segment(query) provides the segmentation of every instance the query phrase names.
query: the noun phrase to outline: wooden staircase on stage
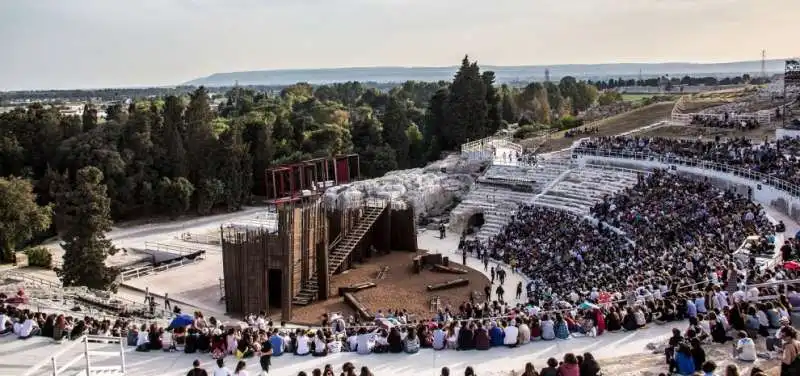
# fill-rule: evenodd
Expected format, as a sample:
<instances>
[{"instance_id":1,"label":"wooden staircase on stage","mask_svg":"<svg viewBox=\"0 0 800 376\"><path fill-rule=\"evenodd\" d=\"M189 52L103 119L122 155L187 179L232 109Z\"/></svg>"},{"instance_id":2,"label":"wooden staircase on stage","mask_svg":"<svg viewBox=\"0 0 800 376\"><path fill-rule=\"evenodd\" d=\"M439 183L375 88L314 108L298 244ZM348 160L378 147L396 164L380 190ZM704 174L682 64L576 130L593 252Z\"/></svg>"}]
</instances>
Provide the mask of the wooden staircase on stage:
<instances>
[{"instance_id":1,"label":"wooden staircase on stage","mask_svg":"<svg viewBox=\"0 0 800 376\"><path fill-rule=\"evenodd\" d=\"M384 212L388 210L389 205L387 203L380 206L365 206L364 213L360 219L346 235L332 244L329 248L328 275L332 275L337 272L354 250L361 242L365 236ZM318 295L318 284L317 275L315 274L303 284L299 293L294 297L292 302L294 305L305 306L315 301Z\"/></svg>"}]
</instances>

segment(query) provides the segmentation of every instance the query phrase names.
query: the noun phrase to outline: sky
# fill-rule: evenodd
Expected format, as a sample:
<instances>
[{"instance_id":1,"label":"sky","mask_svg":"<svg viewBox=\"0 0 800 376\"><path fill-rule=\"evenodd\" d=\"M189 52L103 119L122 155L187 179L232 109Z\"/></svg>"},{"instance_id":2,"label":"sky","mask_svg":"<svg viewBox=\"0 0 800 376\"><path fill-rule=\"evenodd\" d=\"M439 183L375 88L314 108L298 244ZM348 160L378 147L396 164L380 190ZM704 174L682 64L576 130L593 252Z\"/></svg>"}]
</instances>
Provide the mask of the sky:
<instances>
[{"instance_id":1,"label":"sky","mask_svg":"<svg viewBox=\"0 0 800 376\"><path fill-rule=\"evenodd\" d=\"M172 85L215 73L252 70L387 66L454 66L466 53L483 65L530 65L635 62L722 62L760 59L761 50L766 48L768 58L781 58L800 55L799 35L800 1L796 0L133 0L0 0L0 36L4 50L0 55L0 90L83 88Z\"/></svg>"}]
</instances>

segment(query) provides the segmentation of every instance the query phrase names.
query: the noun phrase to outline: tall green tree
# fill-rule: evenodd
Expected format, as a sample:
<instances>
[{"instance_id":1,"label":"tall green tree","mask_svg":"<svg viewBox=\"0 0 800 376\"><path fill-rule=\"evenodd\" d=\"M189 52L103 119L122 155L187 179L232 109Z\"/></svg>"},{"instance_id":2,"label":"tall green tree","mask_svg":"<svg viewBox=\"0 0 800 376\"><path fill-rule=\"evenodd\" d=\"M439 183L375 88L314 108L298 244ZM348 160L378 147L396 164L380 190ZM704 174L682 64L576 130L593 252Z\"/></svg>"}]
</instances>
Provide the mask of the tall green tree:
<instances>
[{"instance_id":1,"label":"tall green tree","mask_svg":"<svg viewBox=\"0 0 800 376\"><path fill-rule=\"evenodd\" d=\"M495 73L492 71L487 71L482 73L482 79L486 89L487 122L486 134L494 134L501 128L502 124L501 99L497 90L495 87Z\"/></svg>"},{"instance_id":2,"label":"tall green tree","mask_svg":"<svg viewBox=\"0 0 800 376\"><path fill-rule=\"evenodd\" d=\"M46 231L51 224L52 205L41 206L37 205L36 196L33 192L33 186L30 181L16 177L4 178L0 177L0 262L6 263L15 261L14 253L18 246L30 240L36 233Z\"/></svg>"},{"instance_id":3,"label":"tall green tree","mask_svg":"<svg viewBox=\"0 0 800 376\"><path fill-rule=\"evenodd\" d=\"M168 214L173 219L185 213L190 209L191 203L191 199L195 190L194 186L186 179L182 177L171 179L167 177L163 177L160 181L157 188L159 200L159 204L164 213Z\"/></svg>"},{"instance_id":4,"label":"tall green tree","mask_svg":"<svg viewBox=\"0 0 800 376\"><path fill-rule=\"evenodd\" d=\"M111 230L111 200L107 197L106 187L103 183L103 173L95 167L86 167L79 170L69 190L60 193L57 200L56 211L64 220L65 228L61 229L62 247L65 251L63 259L63 268L57 272L64 286L84 286L95 289L115 289L114 283L119 272L117 269L105 266L105 261L108 255L112 255L117 251L104 234Z\"/></svg>"},{"instance_id":5,"label":"tall green tree","mask_svg":"<svg viewBox=\"0 0 800 376\"><path fill-rule=\"evenodd\" d=\"M479 66L474 62L470 62L468 56L465 56L451 86L446 104L447 127L443 130L442 145L449 150L455 150L463 143L469 140L479 139L487 135L488 109L486 98L486 86L481 76Z\"/></svg>"},{"instance_id":6,"label":"tall green tree","mask_svg":"<svg viewBox=\"0 0 800 376\"><path fill-rule=\"evenodd\" d=\"M98 118L97 109L91 104L86 104L83 111L82 118L82 127L83 131L90 131L96 127L98 122L97 116Z\"/></svg>"},{"instance_id":7,"label":"tall green tree","mask_svg":"<svg viewBox=\"0 0 800 376\"><path fill-rule=\"evenodd\" d=\"M517 107L512 89L507 86L509 85L503 84L501 87L500 94L502 98L501 109L502 119L509 123L516 123L519 119L519 111Z\"/></svg>"},{"instance_id":8,"label":"tall green tree","mask_svg":"<svg viewBox=\"0 0 800 376\"><path fill-rule=\"evenodd\" d=\"M214 116L211 110L208 93L204 87L200 87L190 95L190 100L184 115L186 130L184 138L189 179L193 182L199 182L205 179L211 179L215 178L216 167L213 162L213 150L215 143L212 121Z\"/></svg>"},{"instance_id":9,"label":"tall green tree","mask_svg":"<svg viewBox=\"0 0 800 376\"><path fill-rule=\"evenodd\" d=\"M407 117L406 108L402 100L394 96L389 99L383 119L383 140L395 151L398 167L402 169L410 167L410 162L409 154L410 143L406 133L407 130L411 124Z\"/></svg>"},{"instance_id":10,"label":"tall green tree","mask_svg":"<svg viewBox=\"0 0 800 376\"><path fill-rule=\"evenodd\" d=\"M429 103L425 118L425 125L423 129L423 138L426 143L427 156L427 160L430 161L440 158L441 152L447 147L444 143L445 139L445 132L447 117L445 113L446 109L446 105L449 95L449 90L446 88L441 88L434 94Z\"/></svg>"}]
</instances>

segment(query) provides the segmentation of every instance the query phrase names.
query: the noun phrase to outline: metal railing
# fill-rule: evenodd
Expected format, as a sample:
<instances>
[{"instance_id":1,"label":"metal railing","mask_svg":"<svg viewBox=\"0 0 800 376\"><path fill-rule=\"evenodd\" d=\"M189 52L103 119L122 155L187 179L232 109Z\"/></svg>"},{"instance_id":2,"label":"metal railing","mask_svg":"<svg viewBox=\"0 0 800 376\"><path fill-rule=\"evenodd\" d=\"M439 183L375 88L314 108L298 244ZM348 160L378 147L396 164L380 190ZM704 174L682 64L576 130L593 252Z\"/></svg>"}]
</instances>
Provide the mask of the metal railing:
<instances>
[{"instance_id":1,"label":"metal railing","mask_svg":"<svg viewBox=\"0 0 800 376\"><path fill-rule=\"evenodd\" d=\"M120 281L126 281L162 272L167 270L189 265L202 261L205 257L202 253L196 257L192 258L183 257L175 261L156 266L149 265L123 271L119 276Z\"/></svg>"},{"instance_id":2,"label":"metal railing","mask_svg":"<svg viewBox=\"0 0 800 376\"><path fill-rule=\"evenodd\" d=\"M79 375L84 374L88 376L95 371L112 371L122 375L126 375L125 354L126 337L108 337L85 335L70 343L66 344L65 347L46 359L44 359L26 371L22 376L39 376L43 375L58 376L66 374L75 375L75 367L77 366L80 371ZM119 356L120 364L115 366L92 366L91 356ZM94 351L90 350L90 344L95 342L114 344L119 344L119 351L110 352ZM76 356L72 354L82 344L83 352ZM72 359L64 360L62 356L68 356ZM79 362L83 362L83 366L78 366Z\"/></svg>"},{"instance_id":3,"label":"metal railing","mask_svg":"<svg viewBox=\"0 0 800 376\"><path fill-rule=\"evenodd\" d=\"M686 158L678 157L662 154L624 151L616 151L604 149L576 148L573 151L573 155L586 155L593 156L657 162L665 164L678 165L722 172L766 185L787 193L791 196L800 198L800 186L794 184L771 175L758 172L748 169L729 165L721 163L692 158Z\"/></svg>"},{"instance_id":4,"label":"metal railing","mask_svg":"<svg viewBox=\"0 0 800 376\"><path fill-rule=\"evenodd\" d=\"M483 150L492 145L496 143L505 142L510 142L508 136L490 136L478 140L472 141L462 144L461 149L462 153L465 152L471 152Z\"/></svg>"},{"instance_id":5,"label":"metal railing","mask_svg":"<svg viewBox=\"0 0 800 376\"><path fill-rule=\"evenodd\" d=\"M202 234L196 233L186 232L174 238L185 242L201 244L220 245L222 240L218 232L213 235L209 233Z\"/></svg>"},{"instance_id":6,"label":"metal railing","mask_svg":"<svg viewBox=\"0 0 800 376\"><path fill-rule=\"evenodd\" d=\"M94 316L102 316L105 318L117 318L116 315L104 313L102 309L96 309L90 306L99 304L120 309L124 308L149 310L149 307L142 303L131 300L117 295L101 302L87 296L92 295L91 290L85 289L78 287L70 287L64 288L60 282L56 282L37 277L23 272L12 270L0 274L1 278L15 279L25 282L38 284L42 285L54 294L58 294L65 302L68 299L83 305L90 305L88 314ZM46 304L42 304L43 298L32 296L30 289L26 288L25 290L31 302L28 306L36 306L37 310L57 311L69 315L74 315L75 312L60 309ZM154 312L168 318L173 314L169 311L157 307Z\"/></svg>"},{"instance_id":7,"label":"metal railing","mask_svg":"<svg viewBox=\"0 0 800 376\"><path fill-rule=\"evenodd\" d=\"M167 244L155 242L145 242L145 253L152 252L159 252L176 254L179 256L185 256L193 254L199 252L205 252L201 249L196 249L177 245Z\"/></svg>"}]
</instances>

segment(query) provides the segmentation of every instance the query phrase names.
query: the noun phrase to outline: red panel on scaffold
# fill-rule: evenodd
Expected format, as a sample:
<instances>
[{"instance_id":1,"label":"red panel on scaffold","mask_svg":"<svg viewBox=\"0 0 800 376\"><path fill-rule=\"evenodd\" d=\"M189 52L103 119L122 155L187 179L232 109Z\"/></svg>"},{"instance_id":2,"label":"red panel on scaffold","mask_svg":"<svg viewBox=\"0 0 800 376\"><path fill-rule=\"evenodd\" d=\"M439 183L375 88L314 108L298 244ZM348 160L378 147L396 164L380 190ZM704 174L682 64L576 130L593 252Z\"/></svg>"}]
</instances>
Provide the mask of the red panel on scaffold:
<instances>
[{"instance_id":1,"label":"red panel on scaffold","mask_svg":"<svg viewBox=\"0 0 800 376\"><path fill-rule=\"evenodd\" d=\"M336 160L336 184L345 184L349 182L350 178L349 165L348 158L342 158Z\"/></svg>"}]
</instances>

